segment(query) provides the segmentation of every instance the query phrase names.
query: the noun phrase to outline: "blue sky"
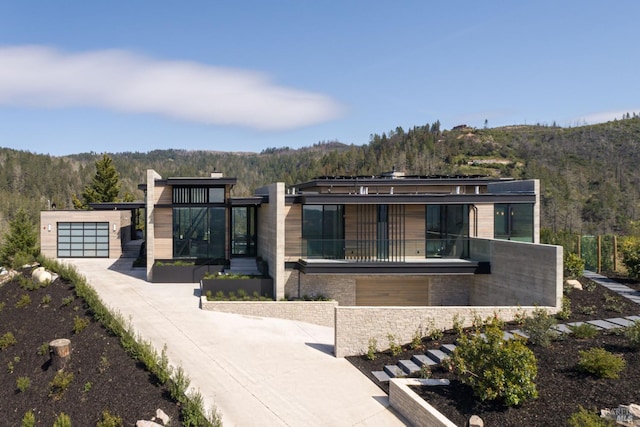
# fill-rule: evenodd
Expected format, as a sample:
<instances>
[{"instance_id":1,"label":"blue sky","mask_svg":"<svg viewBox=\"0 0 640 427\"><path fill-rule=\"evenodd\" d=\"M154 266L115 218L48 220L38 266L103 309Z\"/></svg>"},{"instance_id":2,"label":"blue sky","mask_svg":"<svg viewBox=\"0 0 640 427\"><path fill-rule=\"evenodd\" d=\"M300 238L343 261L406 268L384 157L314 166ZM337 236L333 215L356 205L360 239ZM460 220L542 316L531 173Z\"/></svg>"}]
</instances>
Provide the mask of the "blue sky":
<instances>
[{"instance_id":1,"label":"blue sky","mask_svg":"<svg viewBox=\"0 0 640 427\"><path fill-rule=\"evenodd\" d=\"M201 1L36 1L6 0L0 3L0 146L56 155L89 152L147 151L168 148L258 152L269 147L299 147L330 140L366 145L371 134L440 121L445 130L461 123L477 127L535 123L573 126L610 120L627 112L640 112L640 57L638 53L640 1L469 1L447 2L407 1Z\"/></svg>"}]
</instances>

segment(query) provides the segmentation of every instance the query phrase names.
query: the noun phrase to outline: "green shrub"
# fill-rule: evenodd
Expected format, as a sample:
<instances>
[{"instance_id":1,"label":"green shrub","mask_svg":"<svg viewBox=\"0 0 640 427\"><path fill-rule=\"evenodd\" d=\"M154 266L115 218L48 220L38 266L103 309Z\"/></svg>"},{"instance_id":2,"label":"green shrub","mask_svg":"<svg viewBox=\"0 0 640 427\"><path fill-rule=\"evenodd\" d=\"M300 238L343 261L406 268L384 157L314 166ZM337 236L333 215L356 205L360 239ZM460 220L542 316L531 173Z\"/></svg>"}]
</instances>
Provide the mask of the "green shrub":
<instances>
[{"instance_id":1,"label":"green shrub","mask_svg":"<svg viewBox=\"0 0 640 427\"><path fill-rule=\"evenodd\" d=\"M49 355L50 351L49 346L49 344L45 342L38 347L37 354L41 356Z\"/></svg>"},{"instance_id":2,"label":"green shrub","mask_svg":"<svg viewBox=\"0 0 640 427\"><path fill-rule=\"evenodd\" d=\"M640 237L634 236L632 237L628 237L622 240L621 245L623 259L623 263L626 267L628 276L633 279L640 280Z\"/></svg>"},{"instance_id":3,"label":"green shrub","mask_svg":"<svg viewBox=\"0 0 640 427\"><path fill-rule=\"evenodd\" d=\"M402 352L402 347L398 342L397 344L396 337L392 334L388 334L387 337L389 344L389 348L392 355L393 356L399 356Z\"/></svg>"},{"instance_id":4,"label":"green shrub","mask_svg":"<svg viewBox=\"0 0 640 427\"><path fill-rule=\"evenodd\" d=\"M47 294L46 295L42 297L41 304L43 306L48 306L50 303L52 299L51 295Z\"/></svg>"},{"instance_id":5,"label":"green shrub","mask_svg":"<svg viewBox=\"0 0 640 427\"><path fill-rule=\"evenodd\" d=\"M567 422L569 427L611 427L616 425L612 421L602 418L597 412L593 411L589 411L579 405L579 410L571 415Z\"/></svg>"},{"instance_id":6,"label":"green shrub","mask_svg":"<svg viewBox=\"0 0 640 427\"><path fill-rule=\"evenodd\" d=\"M107 410L103 410L101 419L96 425L96 427L123 427L123 422L120 416L113 415Z\"/></svg>"},{"instance_id":7,"label":"green shrub","mask_svg":"<svg viewBox=\"0 0 640 427\"><path fill-rule=\"evenodd\" d=\"M377 347L377 339L373 337L371 337L368 342L367 357L368 360L375 360L377 355L378 350Z\"/></svg>"},{"instance_id":8,"label":"green shrub","mask_svg":"<svg viewBox=\"0 0 640 427\"><path fill-rule=\"evenodd\" d=\"M21 392L25 392L31 386L31 382L30 378L25 376L20 376L22 377L18 377L16 381L16 385L17 389Z\"/></svg>"},{"instance_id":9,"label":"green shrub","mask_svg":"<svg viewBox=\"0 0 640 427\"><path fill-rule=\"evenodd\" d=\"M419 349L423 347L421 329L417 328L414 333L412 337L412 340L410 344L410 349L415 350Z\"/></svg>"},{"instance_id":10,"label":"green shrub","mask_svg":"<svg viewBox=\"0 0 640 427\"><path fill-rule=\"evenodd\" d=\"M463 332L464 318L462 318L456 313L453 318L452 326L453 332L459 336L461 336Z\"/></svg>"},{"instance_id":11,"label":"green shrub","mask_svg":"<svg viewBox=\"0 0 640 427\"><path fill-rule=\"evenodd\" d=\"M587 323L583 323L578 325L570 325L568 326L575 338L580 339L586 339L595 337L598 333L598 329L594 326Z\"/></svg>"},{"instance_id":12,"label":"green shrub","mask_svg":"<svg viewBox=\"0 0 640 427\"><path fill-rule=\"evenodd\" d=\"M0 337L0 350L4 350L11 346L16 344L17 342L12 332L8 332L6 333Z\"/></svg>"},{"instance_id":13,"label":"green shrub","mask_svg":"<svg viewBox=\"0 0 640 427\"><path fill-rule=\"evenodd\" d=\"M605 310L620 313L623 311L625 304L619 296L613 295L605 294L605 301L604 306Z\"/></svg>"},{"instance_id":14,"label":"green shrub","mask_svg":"<svg viewBox=\"0 0 640 427\"><path fill-rule=\"evenodd\" d=\"M86 382L83 387L83 391L84 393L88 393L91 389L93 385L91 382Z\"/></svg>"},{"instance_id":15,"label":"green shrub","mask_svg":"<svg viewBox=\"0 0 640 427\"><path fill-rule=\"evenodd\" d=\"M21 423L21 427L35 427L36 423L36 419L34 414L32 410L29 410L23 417Z\"/></svg>"},{"instance_id":16,"label":"green shrub","mask_svg":"<svg viewBox=\"0 0 640 427\"><path fill-rule=\"evenodd\" d=\"M577 278L583 276L583 272L585 267L585 262L581 257L576 254L571 252L565 251L563 256L564 266L564 276L567 278Z\"/></svg>"},{"instance_id":17,"label":"green shrub","mask_svg":"<svg viewBox=\"0 0 640 427\"><path fill-rule=\"evenodd\" d=\"M64 306L70 305L73 302L75 298L73 296L69 296L64 298L63 297L62 304Z\"/></svg>"},{"instance_id":18,"label":"green shrub","mask_svg":"<svg viewBox=\"0 0 640 427\"><path fill-rule=\"evenodd\" d=\"M588 292L592 292L596 289L597 285L596 282L595 282L591 280L587 280L584 284L582 289Z\"/></svg>"},{"instance_id":19,"label":"green shrub","mask_svg":"<svg viewBox=\"0 0 640 427\"><path fill-rule=\"evenodd\" d=\"M168 388L170 395L173 400L178 402L184 404L186 400L186 393L188 388L190 384L190 380L184 371L182 367L178 367L175 371L173 377L168 383Z\"/></svg>"},{"instance_id":20,"label":"green shrub","mask_svg":"<svg viewBox=\"0 0 640 427\"><path fill-rule=\"evenodd\" d=\"M528 340L530 343L544 347L550 346L552 340L557 337L557 332L551 328L557 324L556 319L543 309L539 308L534 310L531 316L525 319L523 327L524 332L529 336Z\"/></svg>"},{"instance_id":21,"label":"green shrub","mask_svg":"<svg viewBox=\"0 0 640 427\"><path fill-rule=\"evenodd\" d=\"M63 412L59 414L59 415L54 422L53 427L71 427L72 425L70 417Z\"/></svg>"},{"instance_id":22,"label":"green shrub","mask_svg":"<svg viewBox=\"0 0 640 427\"><path fill-rule=\"evenodd\" d=\"M200 427L207 426L208 422L205 417L204 402L202 396L199 392L194 392L187 397L186 401L181 410L181 421L185 427Z\"/></svg>"},{"instance_id":23,"label":"green shrub","mask_svg":"<svg viewBox=\"0 0 640 427\"><path fill-rule=\"evenodd\" d=\"M630 346L636 350L640 349L640 320L634 322L631 326L627 327L625 331L625 336L629 341Z\"/></svg>"},{"instance_id":24,"label":"green shrub","mask_svg":"<svg viewBox=\"0 0 640 427\"><path fill-rule=\"evenodd\" d=\"M536 359L532 351L528 349L521 339L504 340L501 324L496 318L488 322L484 329L484 337L477 333L470 336L463 336L458 340L458 345L452 355L451 360L454 370L462 382L471 386L476 397L483 401L488 400L500 400L509 406L519 405L527 400L537 398L538 393L534 381L537 374L537 368Z\"/></svg>"},{"instance_id":25,"label":"green shrub","mask_svg":"<svg viewBox=\"0 0 640 427\"><path fill-rule=\"evenodd\" d=\"M571 315L571 301L567 296L563 296L562 299L562 305L561 309L556 315L557 318L563 320L567 320Z\"/></svg>"},{"instance_id":26,"label":"green shrub","mask_svg":"<svg viewBox=\"0 0 640 427\"><path fill-rule=\"evenodd\" d=\"M625 368L626 364L625 360L620 355L616 355L598 347L587 350L579 351L580 357L578 364L578 368L579 370L593 375L599 378L607 378L614 379L619 377L619 373Z\"/></svg>"},{"instance_id":27,"label":"green shrub","mask_svg":"<svg viewBox=\"0 0 640 427\"><path fill-rule=\"evenodd\" d=\"M578 311L582 314L587 315L591 315L595 314L596 310L597 309L595 305L590 305L592 306L580 306L578 307Z\"/></svg>"},{"instance_id":28,"label":"green shrub","mask_svg":"<svg viewBox=\"0 0 640 427\"><path fill-rule=\"evenodd\" d=\"M63 395L70 385L74 378L74 374L71 372L66 372L63 370L59 370L53 379L50 383L50 391L49 396L58 399Z\"/></svg>"},{"instance_id":29,"label":"green shrub","mask_svg":"<svg viewBox=\"0 0 640 427\"><path fill-rule=\"evenodd\" d=\"M27 294L23 294L17 302L16 301L15 307L18 308L23 308L28 307L31 303L32 302L30 296Z\"/></svg>"},{"instance_id":30,"label":"green shrub","mask_svg":"<svg viewBox=\"0 0 640 427\"><path fill-rule=\"evenodd\" d=\"M76 315L74 318L74 325L73 330L75 334L78 334L82 332L89 324L89 320L80 316Z\"/></svg>"}]
</instances>

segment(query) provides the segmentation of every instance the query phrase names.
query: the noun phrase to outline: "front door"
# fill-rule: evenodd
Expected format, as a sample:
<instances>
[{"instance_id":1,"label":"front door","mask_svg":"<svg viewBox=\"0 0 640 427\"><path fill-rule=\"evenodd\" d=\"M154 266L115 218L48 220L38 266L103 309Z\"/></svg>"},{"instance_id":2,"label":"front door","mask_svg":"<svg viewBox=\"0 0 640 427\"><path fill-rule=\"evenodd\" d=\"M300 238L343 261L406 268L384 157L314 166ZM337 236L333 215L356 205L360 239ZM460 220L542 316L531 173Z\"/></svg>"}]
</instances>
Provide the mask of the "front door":
<instances>
[{"instance_id":1,"label":"front door","mask_svg":"<svg viewBox=\"0 0 640 427\"><path fill-rule=\"evenodd\" d=\"M232 251L232 257L245 256L254 258L257 254L256 237L256 209L253 205L248 207L232 207L231 245Z\"/></svg>"}]
</instances>

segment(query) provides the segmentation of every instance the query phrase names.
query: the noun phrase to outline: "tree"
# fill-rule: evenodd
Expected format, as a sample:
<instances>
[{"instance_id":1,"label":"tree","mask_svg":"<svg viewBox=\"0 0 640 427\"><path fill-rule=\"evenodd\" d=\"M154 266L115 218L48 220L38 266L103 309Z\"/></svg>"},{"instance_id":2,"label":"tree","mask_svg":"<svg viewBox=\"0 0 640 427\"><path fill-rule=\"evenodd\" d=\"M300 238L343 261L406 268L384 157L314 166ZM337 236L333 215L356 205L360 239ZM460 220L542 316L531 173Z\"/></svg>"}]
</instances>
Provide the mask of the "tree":
<instances>
[{"instance_id":1,"label":"tree","mask_svg":"<svg viewBox=\"0 0 640 427\"><path fill-rule=\"evenodd\" d=\"M9 224L9 230L4 237L4 242L0 250L0 263L3 265L11 265L16 268L18 266L13 264L23 264L32 261L38 255L39 249L37 246L37 232L35 226L24 208L20 208L12 219Z\"/></svg>"},{"instance_id":2,"label":"tree","mask_svg":"<svg viewBox=\"0 0 640 427\"><path fill-rule=\"evenodd\" d=\"M82 194L82 200L79 200L74 193L72 199L75 209L87 209L90 203L107 203L116 201L120 190L120 180L119 175L113 164L112 160L107 154L103 154L102 159L95 161L96 173L92 180L90 185L86 186Z\"/></svg>"}]
</instances>

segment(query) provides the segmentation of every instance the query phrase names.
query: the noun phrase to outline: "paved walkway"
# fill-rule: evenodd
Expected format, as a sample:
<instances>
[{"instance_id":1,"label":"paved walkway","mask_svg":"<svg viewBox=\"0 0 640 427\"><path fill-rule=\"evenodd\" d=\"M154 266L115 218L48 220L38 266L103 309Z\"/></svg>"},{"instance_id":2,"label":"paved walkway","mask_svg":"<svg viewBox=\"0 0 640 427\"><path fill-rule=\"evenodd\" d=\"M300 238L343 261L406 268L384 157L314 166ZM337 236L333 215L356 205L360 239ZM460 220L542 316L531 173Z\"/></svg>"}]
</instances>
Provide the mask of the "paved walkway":
<instances>
[{"instance_id":1,"label":"paved walkway","mask_svg":"<svg viewBox=\"0 0 640 427\"><path fill-rule=\"evenodd\" d=\"M131 260L96 259L65 260L76 267L98 293L105 304L131 319L133 326L142 337L151 341L160 351L165 343L171 364L182 366L191 379L191 385L202 393L207 408L215 404L221 413L225 426L262 426L404 426L408 424L398 418L390 407L387 395L348 362L332 356L334 335L333 329L300 322L244 316L200 310L197 284L152 284L144 281L144 271L131 268Z\"/></svg>"}]
</instances>

